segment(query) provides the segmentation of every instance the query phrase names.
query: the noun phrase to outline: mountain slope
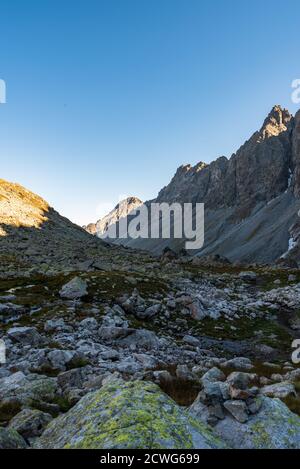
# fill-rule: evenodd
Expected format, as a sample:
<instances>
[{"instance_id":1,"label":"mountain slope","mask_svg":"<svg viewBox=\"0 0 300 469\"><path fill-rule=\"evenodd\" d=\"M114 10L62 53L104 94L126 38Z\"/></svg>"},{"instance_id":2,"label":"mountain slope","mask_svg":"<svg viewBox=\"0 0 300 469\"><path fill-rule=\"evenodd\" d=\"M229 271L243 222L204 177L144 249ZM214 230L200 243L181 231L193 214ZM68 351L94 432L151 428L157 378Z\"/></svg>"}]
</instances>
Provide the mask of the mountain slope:
<instances>
[{"instance_id":1,"label":"mountain slope","mask_svg":"<svg viewBox=\"0 0 300 469\"><path fill-rule=\"evenodd\" d=\"M48 203L38 196L18 184L8 182L0 179L0 255L2 262L2 269L4 269L4 260L7 259L9 263L17 262L19 266L43 266L44 270L54 267L65 269L94 256L100 255L107 248L104 242L91 236L81 228L74 224L50 207Z\"/></svg>"},{"instance_id":2,"label":"mountain slope","mask_svg":"<svg viewBox=\"0 0 300 469\"><path fill-rule=\"evenodd\" d=\"M300 227L297 222L300 205L300 112L294 117L286 110L276 105L265 120L260 130L254 133L248 141L229 159L222 157L209 164L201 162L194 166L188 165L180 167L169 184L161 190L155 202L179 203L194 202L205 203L205 245L196 255L221 254L227 256L231 261L271 263L282 256L289 257L294 256L295 260L300 260L300 253L296 255L296 245L287 253L291 245L292 234L291 230L300 234ZM148 240L138 239L125 241L127 245L148 249L155 253L161 252L164 247L169 246L177 250L184 246L184 240Z\"/></svg>"}]
</instances>

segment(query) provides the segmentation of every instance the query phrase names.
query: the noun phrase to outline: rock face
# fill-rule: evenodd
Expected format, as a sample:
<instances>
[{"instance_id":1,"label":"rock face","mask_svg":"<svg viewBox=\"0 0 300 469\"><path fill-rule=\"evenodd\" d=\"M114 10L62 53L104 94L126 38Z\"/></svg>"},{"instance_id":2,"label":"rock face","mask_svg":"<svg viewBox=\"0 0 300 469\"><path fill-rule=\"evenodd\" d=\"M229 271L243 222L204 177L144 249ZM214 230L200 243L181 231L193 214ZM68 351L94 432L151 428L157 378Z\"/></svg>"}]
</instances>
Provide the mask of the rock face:
<instances>
[{"instance_id":1,"label":"rock face","mask_svg":"<svg viewBox=\"0 0 300 469\"><path fill-rule=\"evenodd\" d=\"M265 120L260 130L254 133L248 141L229 159L223 156L209 164L201 162L193 167L189 165L181 166L169 184L161 190L154 202L161 203L188 202L205 204L205 244L197 255L206 256L218 254L226 257L231 261L271 263L283 256L289 258L292 254L296 261L300 260L300 250L296 246L300 232L297 213L300 207L300 112L294 117L286 110L276 105ZM130 246L148 249L155 253L161 253L167 245L178 251L183 247L183 240L153 240L138 239L121 242Z\"/></svg>"},{"instance_id":2,"label":"rock face","mask_svg":"<svg viewBox=\"0 0 300 469\"><path fill-rule=\"evenodd\" d=\"M130 196L126 198L116 205L114 209L105 216L97 221L96 223L90 223L89 225L82 227L89 233L100 237L104 235L108 228L114 225L121 219L128 216L132 212L142 205L143 203L139 198Z\"/></svg>"},{"instance_id":3,"label":"rock face","mask_svg":"<svg viewBox=\"0 0 300 469\"><path fill-rule=\"evenodd\" d=\"M260 202L268 202L288 188L289 168L291 153L291 137L294 126L294 120L287 110L282 110L279 106L275 106L266 119L260 131L254 133L250 139L228 160L224 156L207 165L201 162L194 167L189 165L179 168L170 184L160 191L156 202L189 201L204 202L208 208L216 209L235 206L240 208L236 211L236 217L241 219L250 214L251 208Z\"/></svg>"},{"instance_id":4,"label":"rock face","mask_svg":"<svg viewBox=\"0 0 300 469\"><path fill-rule=\"evenodd\" d=\"M134 449L138 448L161 449L174 449L191 448L204 449L225 447L221 440L213 434L212 430L204 424L195 420L179 407L154 384L145 382L134 382L124 383L112 380L103 386L101 390L87 395L83 398L65 415L60 417L51 423L36 444L37 448L111 449Z\"/></svg>"}]
</instances>

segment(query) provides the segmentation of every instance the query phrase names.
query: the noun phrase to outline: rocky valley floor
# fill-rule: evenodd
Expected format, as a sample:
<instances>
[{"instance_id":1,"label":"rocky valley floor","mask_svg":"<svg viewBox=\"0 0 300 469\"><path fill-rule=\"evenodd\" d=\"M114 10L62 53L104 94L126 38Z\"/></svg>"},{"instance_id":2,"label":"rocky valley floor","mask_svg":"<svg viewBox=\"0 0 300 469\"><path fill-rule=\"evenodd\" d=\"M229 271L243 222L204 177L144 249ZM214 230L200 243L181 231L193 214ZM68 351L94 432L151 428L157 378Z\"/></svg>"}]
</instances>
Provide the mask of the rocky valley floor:
<instances>
[{"instance_id":1,"label":"rocky valley floor","mask_svg":"<svg viewBox=\"0 0 300 469\"><path fill-rule=\"evenodd\" d=\"M117 247L102 248L98 260L93 246L93 260L74 255L74 261L64 265L62 259L54 263L31 265L29 258L16 259L2 253L0 289L0 337L6 345L6 363L0 366L0 448L34 447L43 448L208 448L231 447L237 448L300 447L300 367L292 363L292 342L300 336L300 274L298 270L232 265L216 260L208 263L186 256L175 258L168 254L157 258L145 253Z\"/></svg>"}]
</instances>

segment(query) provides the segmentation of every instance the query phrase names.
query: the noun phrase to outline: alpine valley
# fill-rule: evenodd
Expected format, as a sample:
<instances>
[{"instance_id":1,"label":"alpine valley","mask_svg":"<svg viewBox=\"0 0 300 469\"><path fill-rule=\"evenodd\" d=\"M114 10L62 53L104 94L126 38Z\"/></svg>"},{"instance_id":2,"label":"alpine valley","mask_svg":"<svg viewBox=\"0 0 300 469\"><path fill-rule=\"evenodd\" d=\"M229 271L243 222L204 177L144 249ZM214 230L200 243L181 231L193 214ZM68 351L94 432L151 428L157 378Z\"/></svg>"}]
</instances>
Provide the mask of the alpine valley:
<instances>
[{"instance_id":1,"label":"alpine valley","mask_svg":"<svg viewBox=\"0 0 300 469\"><path fill-rule=\"evenodd\" d=\"M133 197L86 230L72 223L50 207L46 201L19 185L0 179L0 448L153 449L284 448L300 448L300 369L299 365L300 297L300 226L298 214L300 207L300 112L294 117L280 107L275 105L259 130L229 159L222 157L211 163L180 167L172 180L158 195L156 202L205 202L205 246L198 252L184 252L182 240L118 240L108 243L93 234L105 232L111 223L118 223L121 210L124 216L140 207L142 201Z\"/></svg>"}]
</instances>

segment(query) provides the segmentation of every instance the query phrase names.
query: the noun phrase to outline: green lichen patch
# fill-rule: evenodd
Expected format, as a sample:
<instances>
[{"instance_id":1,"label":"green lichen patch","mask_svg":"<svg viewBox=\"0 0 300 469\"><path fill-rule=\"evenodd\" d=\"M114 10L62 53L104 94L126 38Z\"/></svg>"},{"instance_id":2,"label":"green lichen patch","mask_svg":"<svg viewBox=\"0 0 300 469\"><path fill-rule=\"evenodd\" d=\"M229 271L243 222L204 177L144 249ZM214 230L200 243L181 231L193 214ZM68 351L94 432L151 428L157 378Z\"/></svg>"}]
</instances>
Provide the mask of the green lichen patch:
<instances>
[{"instance_id":1,"label":"green lichen patch","mask_svg":"<svg viewBox=\"0 0 300 469\"><path fill-rule=\"evenodd\" d=\"M149 382L127 382L115 381L105 385L101 390L83 397L66 415L60 417L51 423L37 444L38 447L89 449L128 448L160 449L167 448L215 448L224 446L210 428L196 420L179 407L155 385Z\"/></svg>"}]
</instances>

